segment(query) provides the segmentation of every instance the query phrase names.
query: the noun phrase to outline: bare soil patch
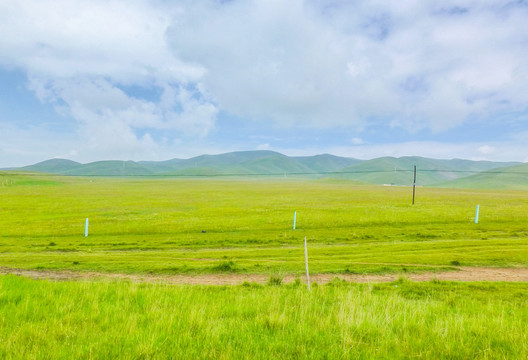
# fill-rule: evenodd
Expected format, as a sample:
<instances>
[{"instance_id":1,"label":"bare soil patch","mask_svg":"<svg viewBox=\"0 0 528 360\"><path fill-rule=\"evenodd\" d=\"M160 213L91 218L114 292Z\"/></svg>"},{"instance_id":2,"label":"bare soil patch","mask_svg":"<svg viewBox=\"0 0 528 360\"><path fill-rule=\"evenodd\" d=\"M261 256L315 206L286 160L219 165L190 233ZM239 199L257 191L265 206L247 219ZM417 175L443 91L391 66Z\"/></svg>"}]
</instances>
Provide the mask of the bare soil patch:
<instances>
[{"instance_id":1,"label":"bare soil patch","mask_svg":"<svg viewBox=\"0 0 528 360\"><path fill-rule=\"evenodd\" d=\"M41 270L21 269L0 267L0 275L12 274L35 279L44 279L57 281L76 280L125 280L137 282L202 285L238 285L244 282L266 284L271 276L260 274L214 274L192 275L148 275L113 273L88 272ZM436 272L428 272L417 274L360 275L356 274L316 274L310 275L310 281L325 284L335 278L339 278L348 282L362 283L391 282L403 277L412 281L424 281L437 280L470 282L475 281L528 282L528 268L503 268L481 267L457 267L458 271ZM302 276L285 275L282 280L286 283L290 283L299 278L304 281L306 277Z\"/></svg>"}]
</instances>

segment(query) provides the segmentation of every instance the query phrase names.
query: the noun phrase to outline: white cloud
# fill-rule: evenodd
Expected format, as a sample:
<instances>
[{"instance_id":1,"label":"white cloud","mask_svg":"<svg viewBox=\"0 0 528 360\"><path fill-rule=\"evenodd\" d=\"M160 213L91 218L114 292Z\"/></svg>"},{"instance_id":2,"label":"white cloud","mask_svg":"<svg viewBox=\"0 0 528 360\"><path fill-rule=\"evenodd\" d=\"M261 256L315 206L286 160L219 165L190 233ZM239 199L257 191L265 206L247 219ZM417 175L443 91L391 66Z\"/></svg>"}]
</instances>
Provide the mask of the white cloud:
<instances>
[{"instance_id":1,"label":"white cloud","mask_svg":"<svg viewBox=\"0 0 528 360\"><path fill-rule=\"evenodd\" d=\"M270 119L282 125L335 126L352 126L363 128L372 118L411 131L427 128L437 132L455 127L473 118L490 119L493 114L526 108L528 101L527 61L528 57L528 33L523 30L528 17L527 6L493 2L441 2L427 1L348 3L295 1L235 1L220 5L216 2L186 3L183 11L177 14L168 35L174 53L186 60L202 65L208 71L203 80L223 109L242 117Z\"/></svg>"},{"instance_id":2,"label":"white cloud","mask_svg":"<svg viewBox=\"0 0 528 360\"><path fill-rule=\"evenodd\" d=\"M483 145L478 147L478 152L485 156L485 155L489 155L494 153L496 151L495 147L487 145Z\"/></svg>"},{"instance_id":3,"label":"white cloud","mask_svg":"<svg viewBox=\"0 0 528 360\"><path fill-rule=\"evenodd\" d=\"M270 148L270 144L266 143L262 143L264 144L259 144L256 148L256 150L269 150Z\"/></svg>"},{"instance_id":4,"label":"white cloud","mask_svg":"<svg viewBox=\"0 0 528 360\"><path fill-rule=\"evenodd\" d=\"M204 69L184 64L173 57L168 50L164 38L164 34L170 20L169 9L153 6L156 2L94 1L82 0L78 1L28 0L4 1L0 2L0 29L4 35L0 41L1 56L0 63L23 68L33 75L57 78L67 78L90 75L108 77L124 83L133 82L152 81L156 77L163 77L167 82L194 79L202 75Z\"/></svg>"},{"instance_id":5,"label":"white cloud","mask_svg":"<svg viewBox=\"0 0 528 360\"><path fill-rule=\"evenodd\" d=\"M0 65L21 70L27 73L29 87L43 103L52 103L60 114L72 117L78 124L79 131L95 146L115 150L120 145L125 152L131 148L156 147L149 134L136 135L137 129L141 132L163 129L190 136L204 136L213 128L218 109L205 92L196 90L205 71L201 66L183 63L170 52L165 41L165 34L172 12L178 12L178 7L167 8L159 2L91 1L39 1L0 1ZM160 93L159 98L146 99L122 89L132 86Z\"/></svg>"},{"instance_id":6,"label":"white cloud","mask_svg":"<svg viewBox=\"0 0 528 360\"><path fill-rule=\"evenodd\" d=\"M360 145L364 144L364 143L363 139L355 137L351 139L351 143L354 145Z\"/></svg>"}]
</instances>

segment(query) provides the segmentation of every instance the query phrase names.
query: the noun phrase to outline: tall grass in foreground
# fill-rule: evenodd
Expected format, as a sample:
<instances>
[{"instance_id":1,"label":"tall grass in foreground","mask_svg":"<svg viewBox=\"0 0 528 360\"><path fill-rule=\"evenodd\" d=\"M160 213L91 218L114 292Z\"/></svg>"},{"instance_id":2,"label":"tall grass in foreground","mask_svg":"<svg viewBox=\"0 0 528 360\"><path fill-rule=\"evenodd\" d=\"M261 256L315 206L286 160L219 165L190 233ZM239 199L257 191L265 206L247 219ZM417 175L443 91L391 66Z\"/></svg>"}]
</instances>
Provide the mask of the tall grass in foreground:
<instances>
[{"instance_id":1,"label":"tall grass in foreground","mask_svg":"<svg viewBox=\"0 0 528 360\"><path fill-rule=\"evenodd\" d=\"M528 284L464 284L437 282L417 283L402 281L391 284L359 285L336 282L313 288L310 293L300 284L273 286L247 285L232 287L176 286L122 282L59 282L37 281L11 276L0 277L0 359L76 359L80 358L123 359L157 358L264 359L327 358L331 359L356 358L419 358L442 359L508 358L515 359L528 358L528 291Z\"/></svg>"}]
</instances>

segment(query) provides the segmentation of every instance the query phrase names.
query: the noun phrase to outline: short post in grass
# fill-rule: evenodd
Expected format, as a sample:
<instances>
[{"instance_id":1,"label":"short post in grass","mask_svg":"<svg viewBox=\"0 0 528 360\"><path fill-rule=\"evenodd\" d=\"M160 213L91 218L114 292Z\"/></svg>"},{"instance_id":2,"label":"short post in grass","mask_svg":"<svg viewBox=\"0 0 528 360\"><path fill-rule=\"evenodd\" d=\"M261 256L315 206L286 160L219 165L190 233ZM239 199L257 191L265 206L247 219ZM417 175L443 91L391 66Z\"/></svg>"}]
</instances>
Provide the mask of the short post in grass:
<instances>
[{"instance_id":1,"label":"short post in grass","mask_svg":"<svg viewBox=\"0 0 528 360\"><path fill-rule=\"evenodd\" d=\"M297 229L296 228L296 211L294 212L293 223L293 230Z\"/></svg>"},{"instance_id":2,"label":"short post in grass","mask_svg":"<svg viewBox=\"0 0 528 360\"><path fill-rule=\"evenodd\" d=\"M89 224L89 220L90 219L86 218L85 223L85 237L89 236L88 235Z\"/></svg>"},{"instance_id":3,"label":"short post in grass","mask_svg":"<svg viewBox=\"0 0 528 360\"><path fill-rule=\"evenodd\" d=\"M412 203L414 206L415 202L415 195L416 179L416 165L414 165L414 172L413 189L413 194Z\"/></svg>"},{"instance_id":4,"label":"short post in grass","mask_svg":"<svg viewBox=\"0 0 528 360\"><path fill-rule=\"evenodd\" d=\"M306 276L307 284L307 289L310 290L310 282L308 265L308 261L307 246L307 242L306 237L305 235L304 241L305 259Z\"/></svg>"},{"instance_id":5,"label":"short post in grass","mask_svg":"<svg viewBox=\"0 0 528 360\"><path fill-rule=\"evenodd\" d=\"M478 224L479 216L479 205L476 205L475 220L475 224Z\"/></svg>"}]
</instances>

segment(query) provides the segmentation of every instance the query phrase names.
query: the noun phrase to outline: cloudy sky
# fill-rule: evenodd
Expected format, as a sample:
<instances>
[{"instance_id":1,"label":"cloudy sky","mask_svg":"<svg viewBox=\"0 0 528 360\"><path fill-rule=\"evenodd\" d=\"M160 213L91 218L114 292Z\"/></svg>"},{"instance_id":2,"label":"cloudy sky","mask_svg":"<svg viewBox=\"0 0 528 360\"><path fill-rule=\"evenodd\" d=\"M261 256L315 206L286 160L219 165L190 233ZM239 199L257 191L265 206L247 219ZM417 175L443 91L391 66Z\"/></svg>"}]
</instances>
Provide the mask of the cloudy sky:
<instances>
[{"instance_id":1,"label":"cloudy sky","mask_svg":"<svg viewBox=\"0 0 528 360\"><path fill-rule=\"evenodd\" d=\"M180 0L176 1L160 0L0 0L0 167L25 165L56 157L83 162L106 159L141 160L161 160L240 150L271 149L290 155L328 153L365 159L383 156L419 155L428 157L528 161L528 0L413 0L397 1L375 0Z\"/></svg>"}]
</instances>

